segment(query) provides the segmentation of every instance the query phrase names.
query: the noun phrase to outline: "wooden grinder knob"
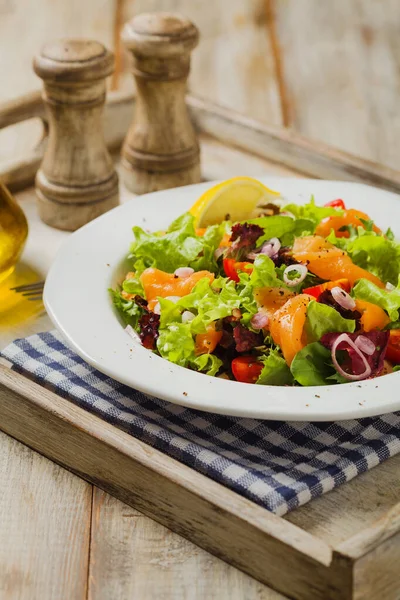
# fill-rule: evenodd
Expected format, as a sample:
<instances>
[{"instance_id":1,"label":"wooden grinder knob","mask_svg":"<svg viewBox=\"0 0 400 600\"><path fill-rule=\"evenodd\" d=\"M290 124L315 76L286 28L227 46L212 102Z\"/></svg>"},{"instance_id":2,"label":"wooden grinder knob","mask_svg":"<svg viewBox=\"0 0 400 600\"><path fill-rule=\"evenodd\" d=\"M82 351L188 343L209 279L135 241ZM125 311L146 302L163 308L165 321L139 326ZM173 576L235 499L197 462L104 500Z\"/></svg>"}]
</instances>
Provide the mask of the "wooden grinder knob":
<instances>
[{"instance_id":1,"label":"wooden grinder knob","mask_svg":"<svg viewBox=\"0 0 400 600\"><path fill-rule=\"evenodd\" d=\"M195 132L191 123L185 101L186 83L190 68L190 52L198 44L199 34L197 28L187 19L179 15L164 13L150 13L137 16L125 25L122 34L122 38L127 48L131 51L133 62L133 73L136 81L137 95L134 117L122 148L122 161L124 182L129 189L138 194L200 182L199 148Z\"/></svg>"},{"instance_id":2,"label":"wooden grinder knob","mask_svg":"<svg viewBox=\"0 0 400 600\"><path fill-rule=\"evenodd\" d=\"M74 230L117 205L119 201L117 174L105 144L103 133L102 112L105 99L105 78L113 72L113 55L100 42L83 40L62 40L46 45L35 59L33 64L36 74L44 80L43 99L47 107L49 122L49 139L43 161L36 177L36 188L39 214L44 222L59 229Z\"/></svg>"}]
</instances>

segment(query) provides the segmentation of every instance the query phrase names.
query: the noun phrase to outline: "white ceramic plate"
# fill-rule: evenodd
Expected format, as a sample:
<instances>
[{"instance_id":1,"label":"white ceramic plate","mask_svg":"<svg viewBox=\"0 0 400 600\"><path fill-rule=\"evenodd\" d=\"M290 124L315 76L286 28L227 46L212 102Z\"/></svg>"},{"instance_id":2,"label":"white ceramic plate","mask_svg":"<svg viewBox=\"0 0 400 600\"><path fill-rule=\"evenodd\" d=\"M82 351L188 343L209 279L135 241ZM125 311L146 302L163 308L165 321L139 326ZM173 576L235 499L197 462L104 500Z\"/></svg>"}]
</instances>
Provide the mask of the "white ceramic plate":
<instances>
[{"instance_id":1,"label":"white ceramic plate","mask_svg":"<svg viewBox=\"0 0 400 600\"><path fill-rule=\"evenodd\" d=\"M70 236L57 255L46 281L44 299L47 310L53 322L80 356L99 370L120 382L154 396L182 405L206 411L253 418L306 421L340 420L370 416L400 410L400 372L372 380L341 385L298 388L248 385L207 376L174 365L136 344L124 330L113 308L107 289L119 283L127 269L123 263L133 238L131 229L134 224L153 230L165 229L172 220L189 208L202 192L213 184L208 183L150 194L136 198L100 217ZM319 205L339 197L344 199L347 205L367 212L383 228L391 226L396 236L400 239L400 200L397 195L374 188L354 183L265 177L260 179L268 186L281 191L288 200L300 203L307 202L313 192Z\"/></svg>"}]
</instances>

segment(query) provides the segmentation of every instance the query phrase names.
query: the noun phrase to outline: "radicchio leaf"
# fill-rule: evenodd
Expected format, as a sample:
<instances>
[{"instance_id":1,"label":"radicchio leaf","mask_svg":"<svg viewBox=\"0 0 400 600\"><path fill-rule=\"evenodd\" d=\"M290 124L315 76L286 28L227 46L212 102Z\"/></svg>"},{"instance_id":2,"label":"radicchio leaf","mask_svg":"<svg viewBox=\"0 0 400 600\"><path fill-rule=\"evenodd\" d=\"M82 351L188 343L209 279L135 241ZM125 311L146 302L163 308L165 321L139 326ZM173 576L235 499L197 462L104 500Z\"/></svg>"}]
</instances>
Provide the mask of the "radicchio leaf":
<instances>
[{"instance_id":1,"label":"radicchio leaf","mask_svg":"<svg viewBox=\"0 0 400 600\"><path fill-rule=\"evenodd\" d=\"M154 313L150 311L147 313L143 314L139 320L140 334L140 338L143 346L148 349L154 349L156 340L158 339L159 335L160 315Z\"/></svg>"},{"instance_id":2,"label":"radicchio leaf","mask_svg":"<svg viewBox=\"0 0 400 600\"><path fill-rule=\"evenodd\" d=\"M146 299L138 295L135 295L134 299L133 299L135 303L145 311L148 312L148 303Z\"/></svg>"},{"instance_id":3,"label":"radicchio leaf","mask_svg":"<svg viewBox=\"0 0 400 600\"><path fill-rule=\"evenodd\" d=\"M243 223L237 223L232 228L230 241L233 242L229 250L229 256L238 259L246 254L255 248L257 240L264 234L264 230L259 226L255 224Z\"/></svg>"},{"instance_id":4,"label":"radicchio leaf","mask_svg":"<svg viewBox=\"0 0 400 600\"><path fill-rule=\"evenodd\" d=\"M355 333L349 333L347 334L354 343L359 335L366 337L374 343L376 349L372 355L364 355L371 369L371 373L370 377L374 377L380 375L384 367L384 360L389 340L389 331L374 330L369 332ZM361 374L365 369L363 362L359 355L346 343L340 344L339 351L344 351L344 357L341 366L346 372L356 375ZM342 333L330 333L323 335L320 341L323 345L331 350L334 342Z\"/></svg>"},{"instance_id":5,"label":"radicchio leaf","mask_svg":"<svg viewBox=\"0 0 400 600\"><path fill-rule=\"evenodd\" d=\"M249 330L245 327L239 324L233 328L233 334L236 346L236 350L239 352L247 352L251 350L255 347L260 346L263 342L262 334L258 334Z\"/></svg>"}]
</instances>

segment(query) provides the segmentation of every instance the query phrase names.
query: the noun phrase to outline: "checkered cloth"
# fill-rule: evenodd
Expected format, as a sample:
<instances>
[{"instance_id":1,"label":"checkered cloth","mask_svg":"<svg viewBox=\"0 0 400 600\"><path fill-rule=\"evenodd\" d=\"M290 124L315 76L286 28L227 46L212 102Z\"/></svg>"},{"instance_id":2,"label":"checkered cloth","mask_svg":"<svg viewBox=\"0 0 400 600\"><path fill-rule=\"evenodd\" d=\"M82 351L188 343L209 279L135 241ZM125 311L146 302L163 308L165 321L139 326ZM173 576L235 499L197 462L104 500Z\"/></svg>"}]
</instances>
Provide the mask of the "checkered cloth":
<instances>
[{"instance_id":1,"label":"checkered cloth","mask_svg":"<svg viewBox=\"0 0 400 600\"><path fill-rule=\"evenodd\" d=\"M334 423L309 423L266 421L229 417L192 410L151 397L118 383L89 366L69 348L57 332L49 332L12 342L1 354L13 363L13 368L145 442L277 514L282 515L366 471L400 451L400 412L377 417Z\"/></svg>"}]
</instances>

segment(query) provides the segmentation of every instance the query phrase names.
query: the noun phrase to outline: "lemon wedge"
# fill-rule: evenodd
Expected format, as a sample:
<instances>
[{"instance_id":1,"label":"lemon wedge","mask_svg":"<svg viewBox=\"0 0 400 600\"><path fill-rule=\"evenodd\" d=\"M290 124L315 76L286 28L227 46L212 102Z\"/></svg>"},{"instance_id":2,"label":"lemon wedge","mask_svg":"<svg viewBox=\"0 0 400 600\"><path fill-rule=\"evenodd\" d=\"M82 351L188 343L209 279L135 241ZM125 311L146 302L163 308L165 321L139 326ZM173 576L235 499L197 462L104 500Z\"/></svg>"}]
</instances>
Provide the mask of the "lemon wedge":
<instances>
[{"instance_id":1,"label":"lemon wedge","mask_svg":"<svg viewBox=\"0 0 400 600\"><path fill-rule=\"evenodd\" d=\"M251 218L253 213L258 205L273 201L280 197L280 193L270 189L257 180L250 177L235 177L214 186L205 192L194 204L189 211L196 218L196 227L201 228L222 222L224 220L239 221Z\"/></svg>"}]
</instances>

